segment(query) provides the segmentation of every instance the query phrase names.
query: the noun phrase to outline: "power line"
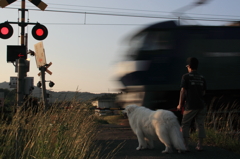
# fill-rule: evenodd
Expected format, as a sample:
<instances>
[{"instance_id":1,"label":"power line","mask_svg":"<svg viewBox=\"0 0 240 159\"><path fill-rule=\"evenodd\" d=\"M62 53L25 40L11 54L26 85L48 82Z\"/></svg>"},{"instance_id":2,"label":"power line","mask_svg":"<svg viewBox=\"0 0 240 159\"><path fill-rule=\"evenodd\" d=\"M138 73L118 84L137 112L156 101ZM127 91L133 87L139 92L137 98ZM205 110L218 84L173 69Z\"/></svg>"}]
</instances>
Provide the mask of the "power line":
<instances>
[{"instance_id":1,"label":"power line","mask_svg":"<svg viewBox=\"0 0 240 159\"><path fill-rule=\"evenodd\" d=\"M174 12L158 11L143 10L133 9L117 8L103 7L87 6L77 5L61 4L49 3L53 5L67 6L80 7L95 8L106 9L113 10L117 10L115 9L120 10L135 11L147 12L158 13L176 14L181 12ZM229 17L240 17L240 16L228 15L221 15L211 14L207 14L191 13L187 13L190 14L195 15L214 16ZM56 8L59 9L61 8ZM71 8L70 10L72 10ZM74 10L76 10L75 8Z\"/></svg>"},{"instance_id":2,"label":"power line","mask_svg":"<svg viewBox=\"0 0 240 159\"><path fill-rule=\"evenodd\" d=\"M157 11L143 10L133 9L119 8L101 7L91 6L87 6L71 4L61 4L53 3L49 3L47 4L58 6L68 6L72 8L64 8L69 10L58 10L61 9L65 9L63 8L57 8L57 10L46 10L44 11L53 12L71 13L76 14L92 14L96 15L115 16L135 17L142 18L151 18L176 19L176 14L180 13L178 12L173 12ZM240 18L240 16L229 15L225 15L207 14L203 14L191 13L187 13L189 14L199 16L206 16L225 17L230 17L228 18L215 18L199 17L187 18L183 16L180 16L181 19L190 20L213 21L228 21L226 22L233 21L240 21L237 19L228 19L231 18ZM100 9L115 10L134 11L134 12L138 11L143 12L162 13L167 13L172 15L173 16L167 15L169 16L149 15L143 14L121 13L105 11L79 11L79 9L74 9L71 7L84 8L91 8ZM35 11L39 11L41 10L35 9L28 9L31 10ZM18 8L13 8L7 7L5 8L12 9L16 9ZM47 8L53 8L51 6Z\"/></svg>"},{"instance_id":3,"label":"power line","mask_svg":"<svg viewBox=\"0 0 240 159\"><path fill-rule=\"evenodd\" d=\"M88 6L72 4L61 4L53 3L49 3L47 4L58 6L68 6L72 8L55 8L58 9L63 9L76 10L80 10L78 9L74 9L71 7L84 8L93 8L100 9L115 10L119 10L132 11L136 12L135 11L145 12L160 13L164 13L173 14L182 13L180 12L172 12L160 11L146 10L132 9L126 8L128 9L124 8L108 7L104 7ZM223 15L209 14L205 14L193 13L189 13L187 14L197 15L212 16L216 16L233 17L240 17L240 16L228 15ZM48 8L53 8L55 7L48 6ZM11 6L15 6L17 5L13 5Z\"/></svg>"},{"instance_id":4,"label":"power line","mask_svg":"<svg viewBox=\"0 0 240 159\"><path fill-rule=\"evenodd\" d=\"M94 15L111 16L129 17L142 18L148 18L165 19L170 19L177 20L179 17L175 16L165 16L153 15L129 14L125 14L110 12L111 13L94 12L74 11L56 10L48 10L47 8L46 12L51 12L66 13L77 14ZM191 17L193 18L187 17L180 17L182 20L191 20L208 21L223 21L228 22L239 21L239 19L221 18L216 18L198 17ZM30 10L35 11L39 11L41 10L35 9L27 9ZM14 8L8 7L8 9L16 9L18 8ZM97 25L96 23L95 25ZM100 25L99 23L98 25Z\"/></svg>"},{"instance_id":5,"label":"power line","mask_svg":"<svg viewBox=\"0 0 240 159\"><path fill-rule=\"evenodd\" d=\"M76 5L63 4L59 4L51 3L49 4L64 6L78 7L85 8L93 8L102 9L115 10L119 10L132 11L136 11L140 12L138 11L145 12L152 12L165 13L169 13L171 12L160 11L156 11L144 10L132 9L118 8L103 7L88 6Z\"/></svg>"},{"instance_id":6,"label":"power line","mask_svg":"<svg viewBox=\"0 0 240 159\"><path fill-rule=\"evenodd\" d=\"M118 8L102 7L90 6L76 5L64 4L48 3L49 4L50 4L58 6L66 6L75 7L80 8L78 7L85 8L95 8L100 9L117 10L122 10L144 12L161 13L174 14L176 13L177 14L182 12L174 12L158 11L143 10L133 9ZM203 16L201 15L208 16L213 16L230 17L240 17L240 16L230 15L221 15L211 14L207 14L191 13L187 13L193 15L198 15ZM66 8L55 8L56 9L67 9L71 11L72 10L78 10L80 9ZM55 7L48 6L50 7L47 8L53 8ZM83 11L85 12L89 12L89 10L87 11ZM111 13L115 13L117 12L113 12ZM107 12L105 11L104 11L102 12ZM14 6L13 4L12 6Z\"/></svg>"},{"instance_id":7,"label":"power line","mask_svg":"<svg viewBox=\"0 0 240 159\"><path fill-rule=\"evenodd\" d=\"M104 23L106 24L102 23L45 23L43 24L54 25L94 25L92 26L97 25L105 25L112 26L110 25L114 26L112 25L123 26L129 26L140 25L144 25L142 24L119 24L121 23L110 24Z\"/></svg>"},{"instance_id":8,"label":"power line","mask_svg":"<svg viewBox=\"0 0 240 159\"><path fill-rule=\"evenodd\" d=\"M52 10L46 9L45 12L54 12L65 13L80 14L86 14L91 15L89 14L98 15L113 16L117 16L132 17L150 18L162 18L175 19L177 19L172 16L172 17L161 16L155 15L146 15L134 14L136 15L132 14L124 14L111 12L107 13L101 12L94 12L78 11L73 11L57 10ZM27 9L30 10L35 11L39 11L41 10L35 9ZM7 7L7 9L16 9L18 8Z\"/></svg>"},{"instance_id":9,"label":"power line","mask_svg":"<svg viewBox=\"0 0 240 159\"><path fill-rule=\"evenodd\" d=\"M62 4L52 3L48 3L49 5L62 6L68 6L72 8L56 8L57 9L67 9L71 11L74 10L80 10L78 9L74 9L71 7L84 8L93 8L100 9L115 10L119 10L139 12L145 12L160 13L175 14L182 13L180 12L174 12L160 11L144 10L125 8L107 7L88 6L72 4ZM206 16L227 17L240 17L240 16L229 15L225 15L209 14L205 14L193 13L189 13L187 14L195 15ZM55 8L55 7L48 6L48 8ZM89 12L89 10L87 11L81 11L84 12ZM111 13L115 13L117 12L113 12ZM107 11L102 11L105 12ZM12 6L14 6L13 4ZM8 8L7 6L6 8ZM17 9L16 7L15 9ZM37 11L39 11L38 9Z\"/></svg>"}]
</instances>

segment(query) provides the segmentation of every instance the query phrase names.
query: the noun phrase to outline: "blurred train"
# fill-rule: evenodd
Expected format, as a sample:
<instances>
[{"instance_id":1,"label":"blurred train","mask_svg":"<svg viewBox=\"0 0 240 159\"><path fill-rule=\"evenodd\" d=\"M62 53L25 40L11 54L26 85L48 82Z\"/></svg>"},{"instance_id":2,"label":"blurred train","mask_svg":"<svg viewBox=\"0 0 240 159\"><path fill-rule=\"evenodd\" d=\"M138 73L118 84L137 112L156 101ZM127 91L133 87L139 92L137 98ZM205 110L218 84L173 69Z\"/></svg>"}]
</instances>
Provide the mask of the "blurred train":
<instances>
[{"instance_id":1,"label":"blurred train","mask_svg":"<svg viewBox=\"0 0 240 159\"><path fill-rule=\"evenodd\" d=\"M131 37L129 50L127 53L127 62L131 61L134 64L135 70L127 73L118 78L123 85L122 92L118 97L116 102L122 107L132 103L144 106L154 110L157 109L166 109L170 110L175 108L178 104L181 78L183 74L187 73L186 64L186 59L189 57L196 57L199 61L199 66L198 71L205 76L207 83L206 103L209 105L213 97L227 96L236 98L240 98L240 28L239 23L233 23L233 25L219 26L206 26L180 25L175 21L166 21L151 25L141 30Z\"/></svg>"}]
</instances>

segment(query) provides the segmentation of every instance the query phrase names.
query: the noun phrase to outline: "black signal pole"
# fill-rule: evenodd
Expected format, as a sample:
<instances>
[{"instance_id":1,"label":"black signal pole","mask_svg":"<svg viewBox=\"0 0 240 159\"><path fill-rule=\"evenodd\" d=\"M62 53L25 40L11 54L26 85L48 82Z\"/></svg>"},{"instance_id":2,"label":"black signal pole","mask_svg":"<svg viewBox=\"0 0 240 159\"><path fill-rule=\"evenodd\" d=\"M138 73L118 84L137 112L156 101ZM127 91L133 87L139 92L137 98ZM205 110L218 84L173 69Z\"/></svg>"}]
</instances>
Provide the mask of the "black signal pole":
<instances>
[{"instance_id":1,"label":"black signal pole","mask_svg":"<svg viewBox=\"0 0 240 159\"><path fill-rule=\"evenodd\" d=\"M26 63L24 58L21 58L17 59L18 66L15 67L18 67L18 74L17 91L17 102L18 106L21 106L23 103L24 96L24 92L25 84L24 79L26 76ZM22 0L21 5L21 22L19 24L21 28L21 32L20 41L22 46L26 45L24 44L25 40L24 41L25 27L26 26L25 19L25 0Z\"/></svg>"},{"instance_id":2,"label":"black signal pole","mask_svg":"<svg viewBox=\"0 0 240 159\"><path fill-rule=\"evenodd\" d=\"M17 104L18 108L17 111L19 111L19 107L23 105L24 94L25 84L24 78L26 77L26 63L24 58L19 57L19 59L17 59L17 64L19 64L15 67L18 67L17 92ZM24 44L25 40L24 41L25 27L25 0L22 0L21 7L21 21L19 24L19 25L21 28L21 34L20 38L21 46L22 46L26 45ZM15 148L16 146L15 154L15 158L18 159L19 159L21 155L20 156L21 152L20 151L21 143L19 135L21 134L21 126L19 122L19 127L16 133L16 137ZM27 45L27 40L26 43Z\"/></svg>"},{"instance_id":3,"label":"black signal pole","mask_svg":"<svg viewBox=\"0 0 240 159\"><path fill-rule=\"evenodd\" d=\"M21 38L20 36L21 40L21 45L24 45L24 41L25 27L26 26L25 21L25 0L22 0L21 7Z\"/></svg>"},{"instance_id":4,"label":"black signal pole","mask_svg":"<svg viewBox=\"0 0 240 159\"><path fill-rule=\"evenodd\" d=\"M24 87L25 83L24 79L26 75L26 71L25 60L24 58L19 58L17 64L16 68L17 66L18 68L18 75L17 90L17 100L18 106L21 106L23 104L24 92Z\"/></svg>"},{"instance_id":5,"label":"black signal pole","mask_svg":"<svg viewBox=\"0 0 240 159\"><path fill-rule=\"evenodd\" d=\"M24 59L20 57L17 61L18 72L17 85L17 104L18 108L17 111L19 111L19 107L23 105L24 93L24 87L25 85L24 78L26 74L25 67L25 59ZM25 0L22 0L21 7L21 23L19 23L19 25L21 28L21 33L20 40L21 46L24 46L24 42L25 24ZM15 153L15 158L18 159L20 158L20 144L19 135L21 132L21 125L19 125L19 127L17 131L16 132L16 140L15 144L16 148Z\"/></svg>"},{"instance_id":6,"label":"black signal pole","mask_svg":"<svg viewBox=\"0 0 240 159\"><path fill-rule=\"evenodd\" d=\"M42 88L42 92L43 104L45 107L45 111L47 111L49 107L48 104L46 92L45 76L45 72L46 70L45 66L42 66L39 68L41 72L41 78Z\"/></svg>"}]
</instances>

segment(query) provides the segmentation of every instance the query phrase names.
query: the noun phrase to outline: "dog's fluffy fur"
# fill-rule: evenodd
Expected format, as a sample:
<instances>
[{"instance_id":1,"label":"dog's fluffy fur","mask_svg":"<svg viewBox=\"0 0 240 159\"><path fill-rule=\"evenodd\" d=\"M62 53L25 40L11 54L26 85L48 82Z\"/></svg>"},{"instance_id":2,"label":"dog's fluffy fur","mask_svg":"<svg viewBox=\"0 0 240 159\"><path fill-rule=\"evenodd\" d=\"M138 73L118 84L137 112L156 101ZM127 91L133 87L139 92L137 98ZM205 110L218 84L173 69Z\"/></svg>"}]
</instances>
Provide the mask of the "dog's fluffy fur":
<instances>
[{"instance_id":1,"label":"dog's fluffy fur","mask_svg":"<svg viewBox=\"0 0 240 159\"><path fill-rule=\"evenodd\" d=\"M185 151L186 150L181 132L180 131L180 126L178 122L177 118L171 111L165 110L159 109L161 110L153 111L151 110L142 106L132 105L128 105L125 109L126 112L129 120L129 123L133 131L137 136L139 144L139 146L135 149L139 150L144 149L154 149L153 140L158 139L166 146L165 150L161 152L164 153L172 153L173 151L171 146L173 145L178 151L180 153Z\"/></svg>"}]
</instances>

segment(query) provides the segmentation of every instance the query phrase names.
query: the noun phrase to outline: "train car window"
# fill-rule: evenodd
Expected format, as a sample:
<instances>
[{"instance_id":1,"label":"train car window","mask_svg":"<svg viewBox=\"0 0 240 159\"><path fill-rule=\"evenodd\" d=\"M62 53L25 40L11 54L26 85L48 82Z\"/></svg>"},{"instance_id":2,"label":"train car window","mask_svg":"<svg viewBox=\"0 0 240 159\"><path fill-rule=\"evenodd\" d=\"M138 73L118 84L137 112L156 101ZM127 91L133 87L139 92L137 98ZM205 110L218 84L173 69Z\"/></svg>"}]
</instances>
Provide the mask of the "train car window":
<instances>
[{"instance_id":1,"label":"train car window","mask_svg":"<svg viewBox=\"0 0 240 159\"><path fill-rule=\"evenodd\" d=\"M149 31L147 35L146 35L144 40L140 49L143 50L157 50L170 49L172 45L171 34L170 32L166 31L151 31L150 33Z\"/></svg>"},{"instance_id":2,"label":"train car window","mask_svg":"<svg viewBox=\"0 0 240 159\"><path fill-rule=\"evenodd\" d=\"M139 50L143 44L144 40L146 37L147 33L146 32L142 32L144 33L139 34L132 39L130 41L129 46L129 50L127 52L128 56L132 57L133 58L134 58Z\"/></svg>"},{"instance_id":3,"label":"train car window","mask_svg":"<svg viewBox=\"0 0 240 159\"><path fill-rule=\"evenodd\" d=\"M169 31L145 31L147 32L143 32L134 37L130 42L130 47L128 53L128 55L134 59L141 51L141 53L143 52L148 53L152 51L163 50L168 50L173 48L173 33Z\"/></svg>"}]
</instances>

